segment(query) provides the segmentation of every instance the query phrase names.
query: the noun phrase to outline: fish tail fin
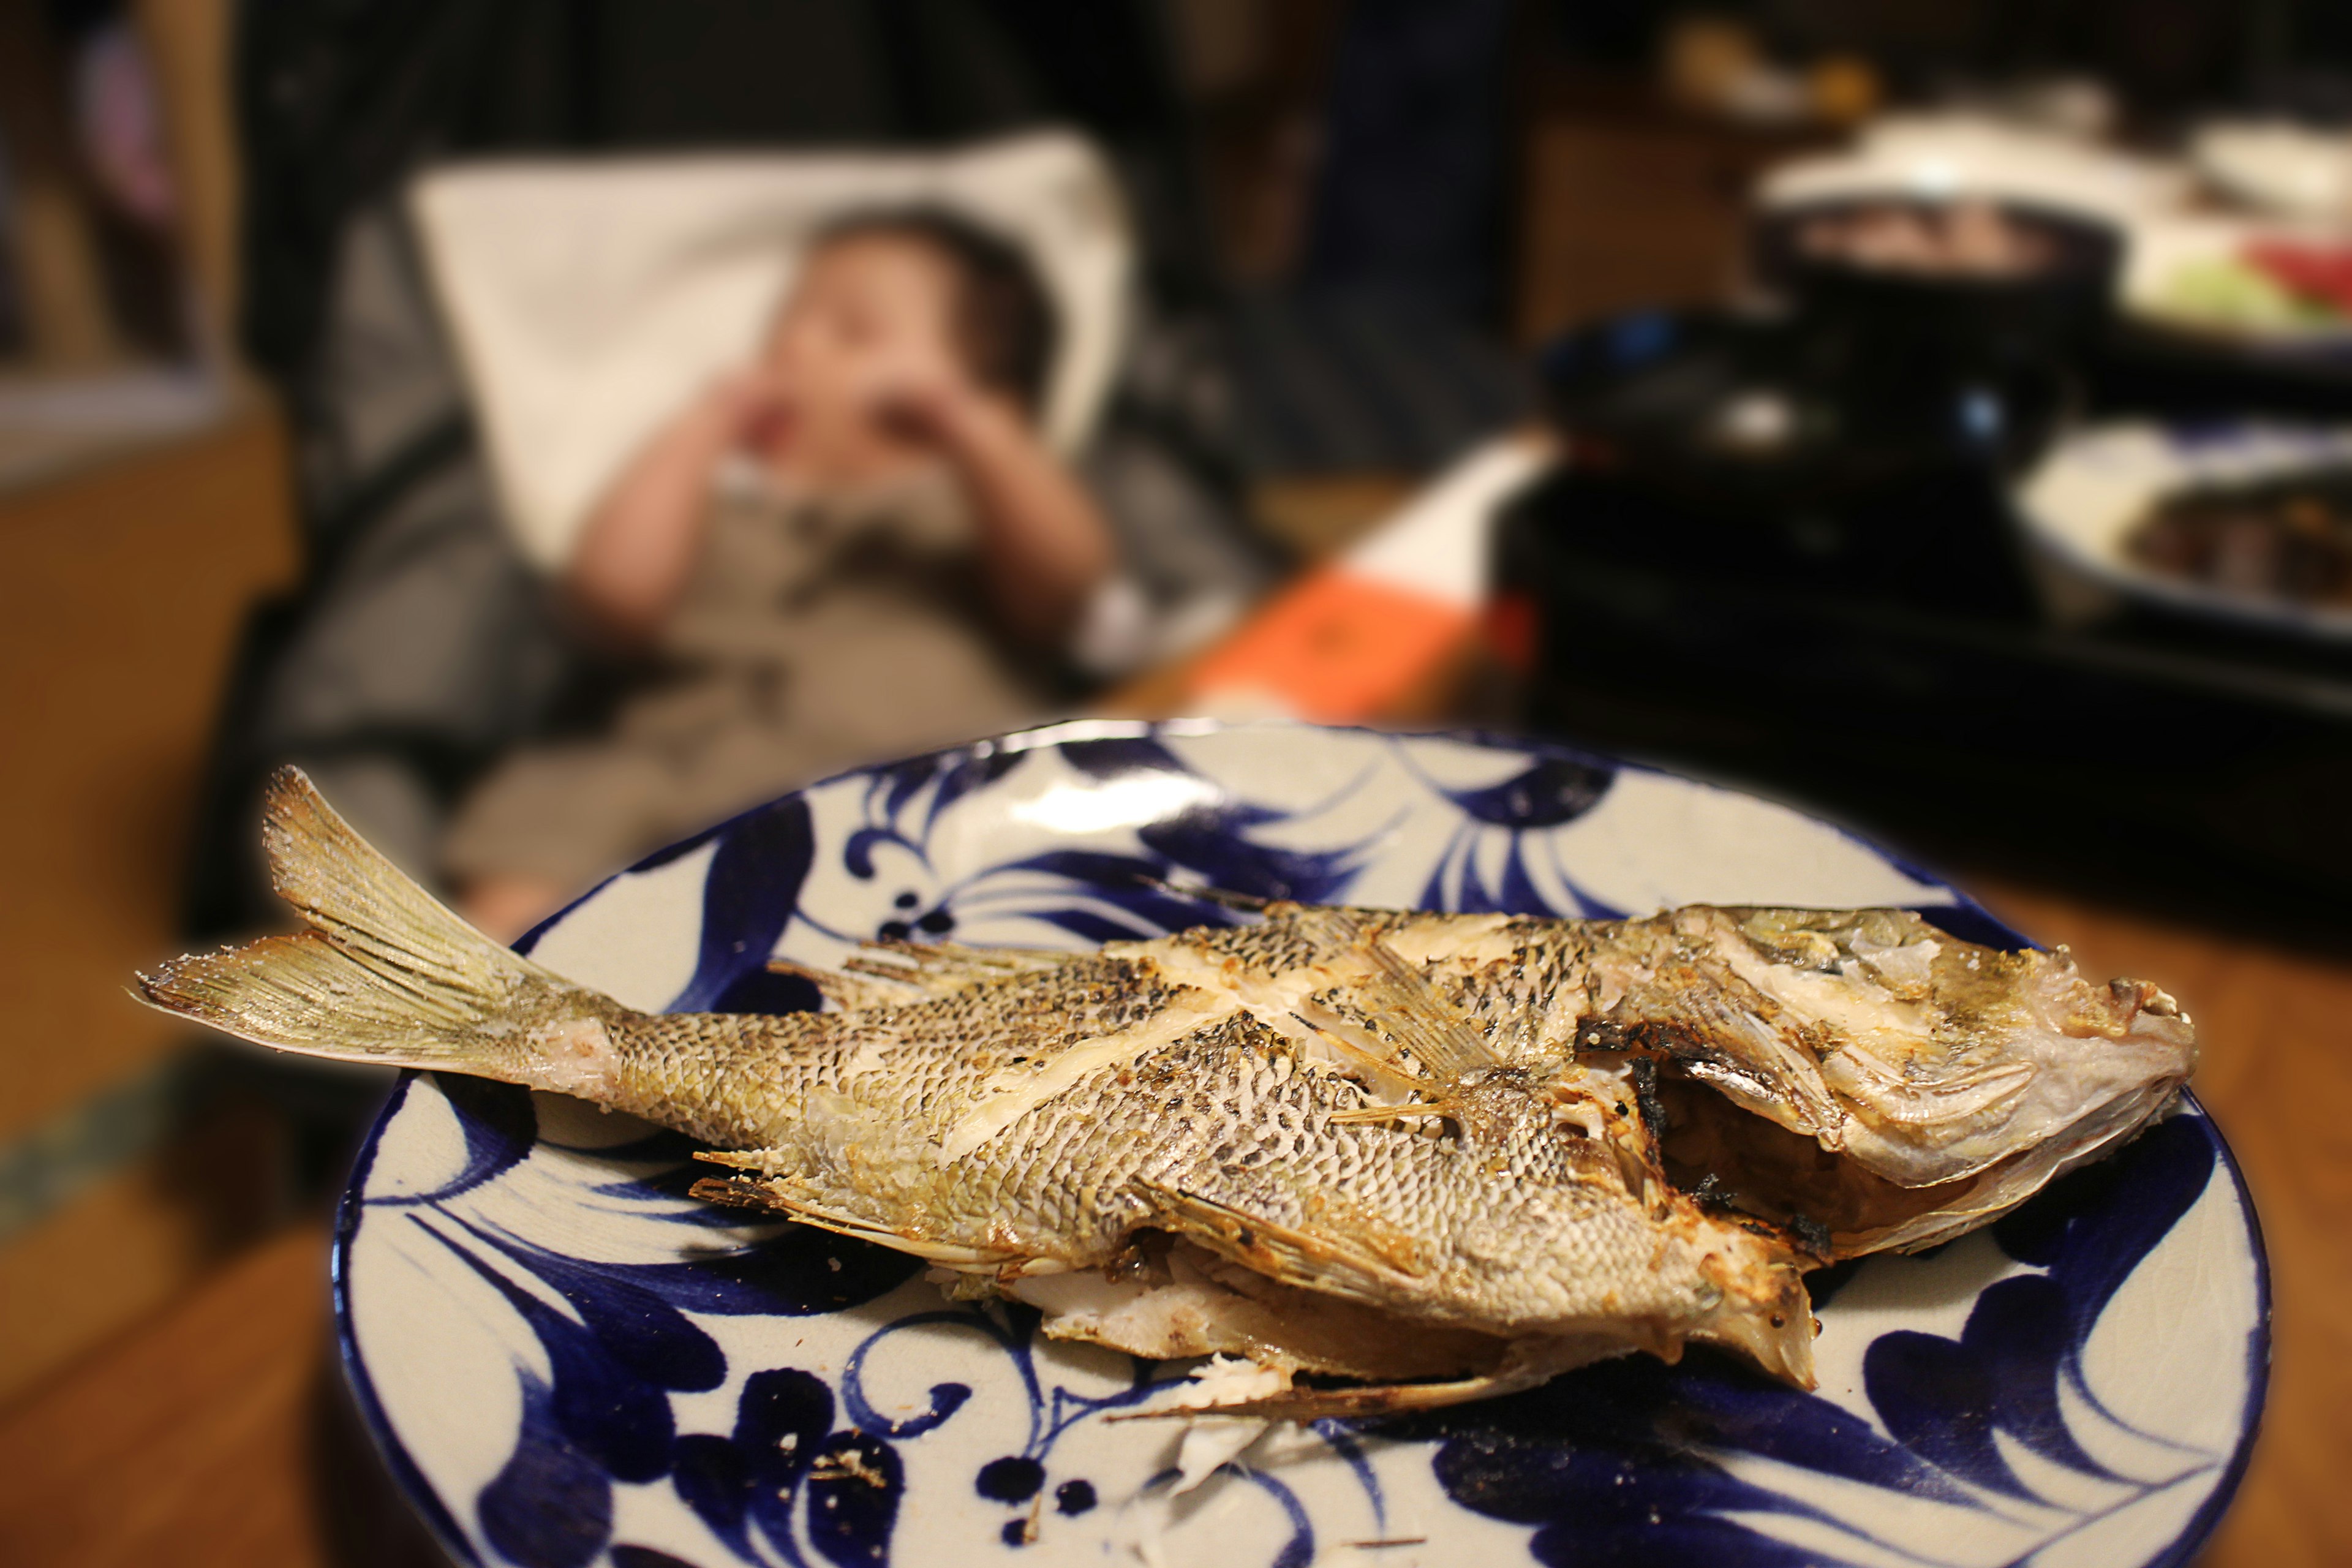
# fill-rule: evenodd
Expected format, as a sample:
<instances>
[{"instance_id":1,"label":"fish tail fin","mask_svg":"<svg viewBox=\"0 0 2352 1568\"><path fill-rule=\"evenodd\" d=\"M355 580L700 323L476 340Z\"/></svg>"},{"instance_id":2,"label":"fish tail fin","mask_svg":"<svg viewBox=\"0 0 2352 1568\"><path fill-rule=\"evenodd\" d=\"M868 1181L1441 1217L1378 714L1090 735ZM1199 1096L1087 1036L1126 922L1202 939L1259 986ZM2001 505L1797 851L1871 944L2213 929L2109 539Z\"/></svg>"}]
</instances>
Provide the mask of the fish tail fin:
<instances>
[{"instance_id":1,"label":"fish tail fin","mask_svg":"<svg viewBox=\"0 0 2352 1568\"><path fill-rule=\"evenodd\" d=\"M331 809L299 769L286 767L274 775L267 793L264 837L274 887L310 929L177 960L138 977L136 995L152 1006L265 1046L309 1056L413 1068L446 1068L593 1095L593 1078L610 1065L611 1041L603 1025L626 1016L618 1004L553 975L474 930L367 844Z\"/></svg>"}]
</instances>

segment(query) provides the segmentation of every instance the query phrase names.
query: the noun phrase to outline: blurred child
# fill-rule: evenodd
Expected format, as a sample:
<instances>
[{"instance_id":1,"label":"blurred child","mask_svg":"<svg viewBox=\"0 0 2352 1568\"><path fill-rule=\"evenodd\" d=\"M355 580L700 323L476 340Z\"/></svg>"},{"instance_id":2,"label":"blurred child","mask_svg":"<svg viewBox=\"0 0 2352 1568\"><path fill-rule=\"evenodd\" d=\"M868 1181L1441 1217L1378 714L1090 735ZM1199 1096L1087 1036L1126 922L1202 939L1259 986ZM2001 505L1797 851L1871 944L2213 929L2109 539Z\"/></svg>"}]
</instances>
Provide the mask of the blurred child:
<instances>
[{"instance_id":1,"label":"blurred child","mask_svg":"<svg viewBox=\"0 0 2352 1568\"><path fill-rule=\"evenodd\" d=\"M1111 536L1093 501L1041 443L1034 422L1056 345L1052 305L1022 252L965 220L927 208L853 218L818 239L750 368L719 379L663 426L619 474L584 526L562 584L586 631L633 659L639 671L605 734L522 752L497 768L462 805L443 848L467 914L495 934L516 934L605 871L782 790L856 763L1018 726L1051 705L1053 657L1113 564Z\"/></svg>"}]
</instances>

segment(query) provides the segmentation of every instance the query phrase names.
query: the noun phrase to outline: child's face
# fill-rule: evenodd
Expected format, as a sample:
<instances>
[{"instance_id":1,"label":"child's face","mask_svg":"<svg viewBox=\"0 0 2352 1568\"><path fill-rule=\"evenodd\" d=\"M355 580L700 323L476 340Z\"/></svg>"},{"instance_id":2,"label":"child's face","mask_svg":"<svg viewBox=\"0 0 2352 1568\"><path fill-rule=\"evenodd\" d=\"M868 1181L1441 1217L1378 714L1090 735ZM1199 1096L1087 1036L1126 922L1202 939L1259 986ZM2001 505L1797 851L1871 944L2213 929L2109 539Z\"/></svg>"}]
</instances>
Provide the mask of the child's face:
<instances>
[{"instance_id":1,"label":"child's face","mask_svg":"<svg viewBox=\"0 0 2352 1568\"><path fill-rule=\"evenodd\" d=\"M761 363L777 384L777 406L763 445L772 464L798 477L823 484L878 479L924 459L925 452L886 417L889 397L907 387L968 379L953 346L959 279L949 260L917 240L885 234L851 236L814 251L764 343Z\"/></svg>"}]
</instances>

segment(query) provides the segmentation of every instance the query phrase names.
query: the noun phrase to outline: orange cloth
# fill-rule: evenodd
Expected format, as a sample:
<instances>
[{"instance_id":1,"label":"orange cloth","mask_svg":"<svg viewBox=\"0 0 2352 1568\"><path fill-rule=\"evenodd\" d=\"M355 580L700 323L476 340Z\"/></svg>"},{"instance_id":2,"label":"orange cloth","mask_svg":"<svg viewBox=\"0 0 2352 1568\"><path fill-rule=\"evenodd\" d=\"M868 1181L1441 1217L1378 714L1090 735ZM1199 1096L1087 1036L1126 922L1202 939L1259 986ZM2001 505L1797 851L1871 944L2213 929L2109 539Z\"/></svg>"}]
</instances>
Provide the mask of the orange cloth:
<instances>
[{"instance_id":1,"label":"orange cloth","mask_svg":"<svg viewBox=\"0 0 2352 1568\"><path fill-rule=\"evenodd\" d=\"M1203 660L1192 677L1195 695L1242 690L1269 693L1302 718L1323 722L1360 722L1375 717L1453 651L1473 626L1471 611L1333 566L1319 570L1288 589Z\"/></svg>"}]
</instances>

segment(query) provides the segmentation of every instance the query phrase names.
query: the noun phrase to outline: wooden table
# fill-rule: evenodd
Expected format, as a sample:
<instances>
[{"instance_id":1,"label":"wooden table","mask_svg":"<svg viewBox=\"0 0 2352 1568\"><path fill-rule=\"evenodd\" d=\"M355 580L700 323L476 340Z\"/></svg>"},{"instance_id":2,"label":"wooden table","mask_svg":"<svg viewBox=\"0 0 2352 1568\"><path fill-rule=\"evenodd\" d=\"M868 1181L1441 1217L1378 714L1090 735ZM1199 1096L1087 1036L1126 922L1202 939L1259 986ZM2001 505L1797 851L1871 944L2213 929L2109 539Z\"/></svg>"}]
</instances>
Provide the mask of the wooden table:
<instances>
[{"instance_id":1,"label":"wooden table","mask_svg":"<svg viewBox=\"0 0 2352 1568\"><path fill-rule=\"evenodd\" d=\"M191 1299L0 1417L0 1562L28 1568L170 1563L192 1567L427 1563L415 1536L365 1485L330 1462L352 1439L320 1413L334 1408L325 1349L324 1231L305 1225L249 1253ZM2352 1191L2352 965L2018 885L1977 883L1994 910L2042 939L2070 942L2090 971L2152 975L2175 991L2198 1019L2206 1054L2196 1088L2233 1142L2257 1198L2275 1273L2275 1362L2267 1423L2238 1502L2203 1561L2205 1568L2304 1568L2352 1562L2352 1493L2336 1469L2352 1450L2352 1230L2344 1218Z\"/></svg>"},{"instance_id":2,"label":"wooden table","mask_svg":"<svg viewBox=\"0 0 2352 1568\"><path fill-rule=\"evenodd\" d=\"M163 1318L121 1340L62 1381L15 1408L0 1425L0 1562L96 1568L137 1564L326 1564L309 1459L327 1320L324 1232L305 1225L248 1252Z\"/></svg>"}]
</instances>

